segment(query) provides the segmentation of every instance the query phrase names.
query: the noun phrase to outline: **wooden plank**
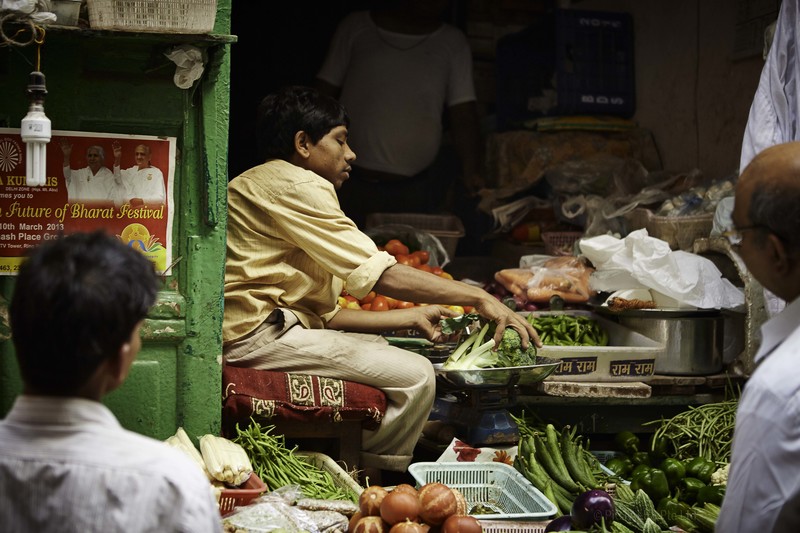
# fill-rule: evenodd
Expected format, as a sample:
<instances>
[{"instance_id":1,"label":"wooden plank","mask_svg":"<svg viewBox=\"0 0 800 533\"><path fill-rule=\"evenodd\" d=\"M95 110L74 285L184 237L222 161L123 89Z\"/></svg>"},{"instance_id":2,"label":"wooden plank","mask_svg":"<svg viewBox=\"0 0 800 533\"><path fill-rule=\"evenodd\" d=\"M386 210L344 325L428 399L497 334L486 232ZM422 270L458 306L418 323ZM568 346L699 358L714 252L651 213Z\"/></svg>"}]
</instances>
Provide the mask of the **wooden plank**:
<instances>
[{"instance_id":1,"label":"wooden plank","mask_svg":"<svg viewBox=\"0 0 800 533\"><path fill-rule=\"evenodd\" d=\"M618 383L606 382L579 382L557 381L545 381L540 384L540 391L549 396L596 398L650 398L652 390L650 386L641 382L622 382Z\"/></svg>"}]
</instances>

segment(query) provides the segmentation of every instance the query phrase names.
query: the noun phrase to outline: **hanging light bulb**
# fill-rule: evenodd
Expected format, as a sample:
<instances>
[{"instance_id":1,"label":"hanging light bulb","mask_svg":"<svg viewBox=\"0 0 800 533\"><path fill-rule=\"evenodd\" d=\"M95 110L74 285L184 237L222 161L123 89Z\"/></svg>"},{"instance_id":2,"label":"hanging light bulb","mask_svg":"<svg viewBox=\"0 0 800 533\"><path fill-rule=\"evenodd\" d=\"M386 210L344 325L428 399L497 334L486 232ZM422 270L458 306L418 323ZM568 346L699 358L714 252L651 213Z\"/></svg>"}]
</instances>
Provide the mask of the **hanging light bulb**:
<instances>
[{"instance_id":1,"label":"hanging light bulb","mask_svg":"<svg viewBox=\"0 0 800 533\"><path fill-rule=\"evenodd\" d=\"M33 71L30 75L30 82L26 90L30 100L30 104L28 112L21 122L21 137L26 146L26 186L42 186L46 184L46 146L51 138L51 120L45 116L43 104L46 91L44 74L38 71Z\"/></svg>"}]
</instances>

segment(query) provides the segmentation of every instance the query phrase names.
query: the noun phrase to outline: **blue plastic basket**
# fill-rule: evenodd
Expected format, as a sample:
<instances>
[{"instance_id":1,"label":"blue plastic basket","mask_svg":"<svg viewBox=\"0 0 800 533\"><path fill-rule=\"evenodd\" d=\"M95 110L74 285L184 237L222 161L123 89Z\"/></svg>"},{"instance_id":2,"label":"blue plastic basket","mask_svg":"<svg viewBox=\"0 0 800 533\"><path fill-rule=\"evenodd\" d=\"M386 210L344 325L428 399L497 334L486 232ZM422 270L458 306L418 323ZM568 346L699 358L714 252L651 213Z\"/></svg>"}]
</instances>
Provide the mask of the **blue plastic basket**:
<instances>
[{"instance_id":1,"label":"blue plastic basket","mask_svg":"<svg viewBox=\"0 0 800 533\"><path fill-rule=\"evenodd\" d=\"M514 468L504 463L494 462L418 462L410 465L408 470L414 478L419 486L435 482L442 483L461 492L467 502L467 511L479 504L486 509L496 510L496 513L484 513L473 515L479 519L539 519L553 516L557 511L556 506L549 500Z\"/></svg>"}]
</instances>

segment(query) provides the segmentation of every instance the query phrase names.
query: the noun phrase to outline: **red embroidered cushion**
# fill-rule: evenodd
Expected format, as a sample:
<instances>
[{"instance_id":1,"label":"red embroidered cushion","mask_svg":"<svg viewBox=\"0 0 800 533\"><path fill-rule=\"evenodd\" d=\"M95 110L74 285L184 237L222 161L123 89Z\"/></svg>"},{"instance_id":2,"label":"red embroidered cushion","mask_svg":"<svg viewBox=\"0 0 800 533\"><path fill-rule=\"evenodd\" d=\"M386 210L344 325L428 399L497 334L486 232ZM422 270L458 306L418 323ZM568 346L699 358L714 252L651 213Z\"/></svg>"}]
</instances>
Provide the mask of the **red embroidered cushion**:
<instances>
[{"instance_id":1,"label":"red embroidered cushion","mask_svg":"<svg viewBox=\"0 0 800 533\"><path fill-rule=\"evenodd\" d=\"M333 422L343 420L363 420L362 426L368 430L378 427L386 408L386 395L377 388L353 382L304 374L293 374L277 371L261 370L223 365L223 402L222 421L224 432L229 433L237 423L244 427L252 417L261 422L267 422L274 417L278 419L305 422Z\"/></svg>"}]
</instances>

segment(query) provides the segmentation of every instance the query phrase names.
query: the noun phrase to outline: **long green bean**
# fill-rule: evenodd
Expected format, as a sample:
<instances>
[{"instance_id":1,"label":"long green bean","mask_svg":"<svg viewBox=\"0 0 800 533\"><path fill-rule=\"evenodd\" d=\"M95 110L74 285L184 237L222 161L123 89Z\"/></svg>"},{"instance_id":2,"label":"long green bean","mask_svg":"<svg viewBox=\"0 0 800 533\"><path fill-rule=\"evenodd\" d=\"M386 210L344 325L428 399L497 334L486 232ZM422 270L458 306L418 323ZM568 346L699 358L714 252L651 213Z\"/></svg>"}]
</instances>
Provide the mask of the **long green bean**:
<instances>
[{"instance_id":1,"label":"long green bean","mask_svg":"<svg viewBox=\"0 0 800 533\"><path fill-rule=\"evenodd\" d=\"M705 404L697 407L691 406L686 410L668 419L660 419L644 423L645 426L659 424L654 433L655 438L663 437L670 443L673 449L673 456L680 459L684 459L701 456L721 464L730 462L732 438L735 422L735 416L738 403L738 398L733 398L721 402Z\"/></svg>"},{"instance_id":2,"label":"long green bean","mask_svg":"<svg viewBox=\"0 0 800 533\"><path fill-rule=\"evenodd\" d=\"M286 447L284 435L273 435L274 425L262 426L252 419L249 427L242 429L237 425L237 435L233 440L242 446L248 454L252 465L257 474L272 490L289 485L299 485L305 497L321 499L344 499L358 502L358 495L348 488L338 486L330 472L323 470L296 453L297 446L291 449Z\"/></svg>"}]
</instances>

